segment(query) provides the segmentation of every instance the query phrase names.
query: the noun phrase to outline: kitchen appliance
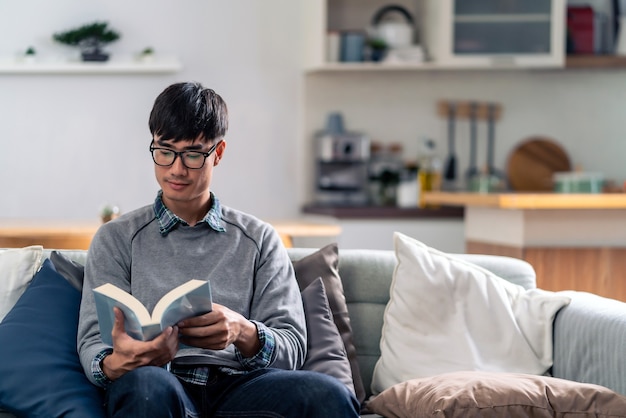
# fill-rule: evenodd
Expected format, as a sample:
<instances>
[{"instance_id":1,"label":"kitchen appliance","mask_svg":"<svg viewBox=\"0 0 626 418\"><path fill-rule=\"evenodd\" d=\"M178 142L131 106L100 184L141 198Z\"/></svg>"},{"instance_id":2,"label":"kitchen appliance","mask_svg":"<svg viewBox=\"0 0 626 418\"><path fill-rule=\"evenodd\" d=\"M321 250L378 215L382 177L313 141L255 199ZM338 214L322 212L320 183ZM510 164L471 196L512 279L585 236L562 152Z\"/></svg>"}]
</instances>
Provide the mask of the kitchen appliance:
<instances>
[{"instance_id":1,"label":"kitchen appliance","mask_svg":"<svg viewBox=\"0 0 626 418\"><path fill-rule=\"evenodd\" d=\"M370 154L370 140L366 135L356 132L348 132L343 129L343 122L340 114L334 113L329 115L327 129L316 136L316 199L317 203L345 205L363 205L368 203L368 166Z\"/></svg>"},{"instance_id":2,"label":"kitchen appliance","mask_svg":"<svg viewBox=\"0 0 626 418\"><path fill-rule=\"evenodd\" d=\"M387 5L378 10L372 18L372 24L373 30L372 37L380 39L384 41L388 48L402 48L409 47L413 44L414 30L414 19L407 9L398 5ZM387 17L393 13L401 15L404 21L392 20Z\"/></svg>"},{"instance_id":3,"label":"kitchen appliance","mask_svg":"<svg viewBox=\"0 0 626 418\"><path fill-rule=\"evenodd\" d=\"M499 67L560 67L564 65L565 51L565 0L544 0L538 1L516 0L425 0L422 12L421 43L425 47L428 58L439 65L454 66Z\"/></svg>"}]
</instances>

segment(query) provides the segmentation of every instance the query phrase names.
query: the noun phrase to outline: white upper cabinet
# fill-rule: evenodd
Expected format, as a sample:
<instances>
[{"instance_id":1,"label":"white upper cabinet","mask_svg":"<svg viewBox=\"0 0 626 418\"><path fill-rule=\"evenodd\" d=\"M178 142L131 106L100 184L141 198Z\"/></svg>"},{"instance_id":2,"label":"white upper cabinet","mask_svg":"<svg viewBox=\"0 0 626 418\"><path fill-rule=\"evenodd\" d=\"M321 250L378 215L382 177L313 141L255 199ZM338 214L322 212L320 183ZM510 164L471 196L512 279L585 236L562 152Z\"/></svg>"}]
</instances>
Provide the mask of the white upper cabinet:
<instances>
[{"instance_id":1,"label":"white upper cabinet","mask_svg":"<svg viewBox=\"0 0 626 418\"><path fill-rule=\"evenodd\" d=\"M565 0L390 0L307 0L303 2L305 37L305 62L308 71L363 71L452 69L528 68L537 67L565 67ZM401 37L404 46L391 49L392 53L381 61L376 61L368 41L377 36L395 42L394 37ZM358 48L363 45L362 59L355 58L354 54L345 55L345 48ZM407 27L411 32L411 45L406 45Z\"/></svg>"},{"instance_id":2,"label":"white upper cabinet","mask_svg":"<svg viewBox=\"0 0 626 418\"><path fill-rule=\"evenodd\" d=\"M435 63L442 66L502 67L564 67L565 45L565 0L425 0L423 9L424 13L423 39L430 59Z\"/></svg>"}]
</instances>

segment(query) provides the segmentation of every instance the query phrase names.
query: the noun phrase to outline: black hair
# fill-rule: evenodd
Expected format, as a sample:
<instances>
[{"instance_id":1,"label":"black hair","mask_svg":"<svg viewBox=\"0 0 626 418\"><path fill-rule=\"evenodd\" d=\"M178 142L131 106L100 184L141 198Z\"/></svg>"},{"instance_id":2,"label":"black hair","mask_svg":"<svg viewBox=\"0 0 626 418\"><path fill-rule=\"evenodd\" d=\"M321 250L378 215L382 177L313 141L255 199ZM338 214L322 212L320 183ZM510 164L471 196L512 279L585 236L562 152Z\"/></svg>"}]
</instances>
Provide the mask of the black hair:
<instances>
[{"instance_id":1,"label":"black hair","mask_svg":"<svg viewBox=\"0 0 626 418\"><path fill-rule=\"evenodd\" d=\"M202 142L209 142L215 139L224 137L228 129L228 110L225 102L214 90L203 87L199 82L185 82L170 85L156 98L149 119L149 129L152 134L173 142L186 141L198 139Z\"/></svg>"}]
</instances>

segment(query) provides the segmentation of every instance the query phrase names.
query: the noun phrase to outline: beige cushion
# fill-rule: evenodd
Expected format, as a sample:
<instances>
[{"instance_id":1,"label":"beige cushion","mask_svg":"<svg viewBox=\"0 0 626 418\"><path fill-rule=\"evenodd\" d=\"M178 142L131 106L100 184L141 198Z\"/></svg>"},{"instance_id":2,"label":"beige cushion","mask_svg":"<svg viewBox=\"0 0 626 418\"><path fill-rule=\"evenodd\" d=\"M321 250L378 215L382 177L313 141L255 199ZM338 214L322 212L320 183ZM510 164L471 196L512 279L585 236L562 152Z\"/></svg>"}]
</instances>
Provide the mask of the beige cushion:
<instances>
[{"instance_id":1,"label":"beige cushion","mask_svg":"<svg viewBox=\"0 0 626 418\"><path fill-rule=\"evenodd\" d=\"M43 255L43 246L29 246L29 247L9 249L0 252L0 322L13 307L19 298L24 292L35 274L41 266Z\"/></svg>"},{"instance_id":2,"label":"beige cushion","mask_svg":"<svg viewBox=\"0 0 626 418\"><path fill-rule=\"evenodd\" d=\"M414 417L460 418L477 417L556 418L614 418L626 416L626 397L601 386L574 382L550 377L523 374L478 372L454 372L426 378L415 379L395 385L374 398L368 403L368 407L374 412L389 418L400 417Z\"/></svg>"},{"instance_id":3,"label":"beige cushion","mask_svg":"<svg viewBox=\"0 0 626 418\"><path fill-rule=\"evenodd\" d=\"M406 380L455 371L470 370L543 374L552 366L552 340L553 320L556 312L570 301L569 297L557 293L534 289L528 290L507 281L482 268L453 256L433 249L406 235L395 233L394 239L397 262L390 291L390 299L385 309L381 343L381 354L373 373L372 390L375 394Z\"/></svg>"}]
</instances>

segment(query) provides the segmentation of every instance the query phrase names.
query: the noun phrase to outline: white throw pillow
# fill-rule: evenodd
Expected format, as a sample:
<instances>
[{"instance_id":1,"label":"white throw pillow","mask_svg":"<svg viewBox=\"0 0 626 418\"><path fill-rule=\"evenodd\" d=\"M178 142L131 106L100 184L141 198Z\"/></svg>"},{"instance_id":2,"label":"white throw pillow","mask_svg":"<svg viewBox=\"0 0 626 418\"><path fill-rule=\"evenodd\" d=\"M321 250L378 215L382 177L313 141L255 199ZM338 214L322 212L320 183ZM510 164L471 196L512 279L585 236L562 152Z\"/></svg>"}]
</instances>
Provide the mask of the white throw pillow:
<instances>
[{"instance_id":1,"label":"white throw pillow","mask_svg":"<svg viewBox=\"0 0 626 418\"><path fill-rule=\"evenodd\" d=\"M35 274L41 266L43 255L43 246L30 246L22 248L8 249L0 252L0 322L13 307L19 298L24 292Z\"/></svg>"},{"instance_id":2,"label":"white throw pillow","mask_svg":"<svg viewBox=\"0 0 626 418\"><path fill-rule=\"evenodd\" d=\"M528 290L509 282L478 266L431 248L412 238L397 232L393 236L397 261L390 290L390 300L385 310L381 342L381 354L373 373L372 390L375 395L396 384L412 379L431 376L447 372L476 370L540 374L544 373L552 366L552 333L554 316L558 310L569 303L570 298L558 293L536 289Z\"/></svg>"}]
</instances>

